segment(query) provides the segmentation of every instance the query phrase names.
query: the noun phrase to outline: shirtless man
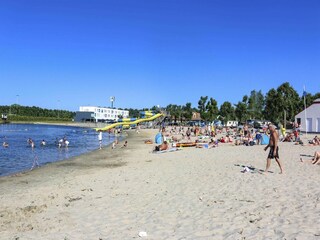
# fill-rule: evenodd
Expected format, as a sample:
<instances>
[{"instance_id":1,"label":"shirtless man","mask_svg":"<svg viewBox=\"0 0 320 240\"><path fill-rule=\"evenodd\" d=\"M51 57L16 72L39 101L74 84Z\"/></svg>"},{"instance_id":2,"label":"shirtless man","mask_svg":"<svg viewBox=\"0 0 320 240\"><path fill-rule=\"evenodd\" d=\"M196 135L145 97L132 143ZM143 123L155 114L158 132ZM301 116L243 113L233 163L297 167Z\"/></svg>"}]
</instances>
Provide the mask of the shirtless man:
<instances>
[{"instance_id":1,"label":"shirtless man","mask_svg":"<svg viewBox=\"0 0 320 240\"><path fill-rule=\"evenodd\" d=\"M270 146L270 150L267 158L267 162L266 166L265 173L267 173L270 167L271 163L271 159L275 158L275 159L279 166L280 170L280 174L284 173L283 172L283 168L279 157L278 149L279 151L278 142L279 136L273 125L269 125L268 127L270 132L270 136L269 143L264 149L266 151Z\"/></svg>"},{"instance_id":2,"label":"shirtless man","mask_svg":"<svg viewBox=\"0 0 320 240\"><path fill-rule=\"evenodd\" d=\"M164 141L162 144L155 147L154 151L159 151L168 150L169 148L167 141Z\"/></svg>"}]
</instances>

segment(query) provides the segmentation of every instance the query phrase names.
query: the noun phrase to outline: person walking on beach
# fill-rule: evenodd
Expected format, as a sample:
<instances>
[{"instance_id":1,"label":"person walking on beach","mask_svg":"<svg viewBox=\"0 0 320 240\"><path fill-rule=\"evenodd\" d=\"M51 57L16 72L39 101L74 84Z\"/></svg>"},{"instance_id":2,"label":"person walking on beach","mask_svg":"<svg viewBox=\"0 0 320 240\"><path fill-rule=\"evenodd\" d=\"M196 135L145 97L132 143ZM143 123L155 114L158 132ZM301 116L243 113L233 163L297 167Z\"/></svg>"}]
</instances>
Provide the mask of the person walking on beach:
<instances>
[{"instance_id":1,"label":"person walking on beach","mask_svg":"<svg viewBox=\"0 0 320 240\"><path fill-rule=\"evenodd\" d=\"M279 137L277 131L276 131L274 126L270 124L268 128L269 128L270 134L269 144L264 148L265 152L270 146L270 150L267 158L267 162L266 166L265 173L267 173L270 167L271 163L271 159L275 158L276 161L280 169L280 174L284 173L283 172L283 169L282 164L279 158L279 155L278 150L279 152L278 141Z\"/></svg>"}]
</instances>

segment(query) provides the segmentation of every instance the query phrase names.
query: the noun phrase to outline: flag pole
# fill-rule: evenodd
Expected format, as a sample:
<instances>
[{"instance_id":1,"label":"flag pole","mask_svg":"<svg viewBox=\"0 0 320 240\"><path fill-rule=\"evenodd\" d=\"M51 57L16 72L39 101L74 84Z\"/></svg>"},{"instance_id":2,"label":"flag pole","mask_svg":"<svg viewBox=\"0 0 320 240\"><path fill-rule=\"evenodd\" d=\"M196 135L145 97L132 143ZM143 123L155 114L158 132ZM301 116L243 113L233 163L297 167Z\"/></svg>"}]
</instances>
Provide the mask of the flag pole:
<instances>
[{"instance_id":1,"label":"flag pole","mask_svg":"<svg viewBox=\"0 0 320 240\"><path fill-rule=\"evenodd\" d=\"M306 138L308 133L307 126L307 118L306 103L306 94L305 87L304 85L304 90L303 94L304 98L304 105L305 119L305 124L306 136Z\"/></svg>"}]
</instances>

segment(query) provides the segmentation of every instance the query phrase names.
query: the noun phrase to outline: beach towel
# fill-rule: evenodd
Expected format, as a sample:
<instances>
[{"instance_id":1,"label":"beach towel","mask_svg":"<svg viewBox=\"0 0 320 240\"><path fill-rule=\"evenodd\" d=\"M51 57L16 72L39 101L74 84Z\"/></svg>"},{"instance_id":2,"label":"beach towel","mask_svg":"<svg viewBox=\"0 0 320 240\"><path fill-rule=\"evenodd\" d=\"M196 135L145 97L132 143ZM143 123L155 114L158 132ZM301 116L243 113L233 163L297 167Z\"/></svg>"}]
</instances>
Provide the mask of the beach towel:
<instances>
[{"instance_id":1,"label":"beach towel","mask_svg":"<svg viewBox=\"0 0 320 240\"><path fill-rule=\"evenodd\" d=\"M159 151L155 151L153 152L158 154L161 153L172 152L180 150L181 149L175 148L170 148L170 149Z\"/></svg>"}]
</instances>

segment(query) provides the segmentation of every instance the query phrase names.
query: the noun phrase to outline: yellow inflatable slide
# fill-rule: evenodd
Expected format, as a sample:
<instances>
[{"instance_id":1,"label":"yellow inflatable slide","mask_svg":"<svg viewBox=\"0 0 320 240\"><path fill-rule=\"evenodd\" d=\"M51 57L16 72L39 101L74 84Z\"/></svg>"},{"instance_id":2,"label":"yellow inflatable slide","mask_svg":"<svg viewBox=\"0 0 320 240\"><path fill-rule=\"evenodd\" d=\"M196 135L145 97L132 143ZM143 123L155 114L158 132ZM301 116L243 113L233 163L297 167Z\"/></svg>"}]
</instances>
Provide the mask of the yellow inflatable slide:
<instances>
[{"instance_id":1,"label":"yellow inflatable slide","mask_svg":"<svg viewBox=\"0 0 320 240\"><path fill-rule=\"evenodd\" d=\"M147 118L141 118L134 121L124 121L115 123L102 128L97 128L94 130L99 131L106 131L110 129L114 128L118 126L125 125L132 125L137 124L143 122L152 121L164 115L160 113L159 113L157 114L156 114Z\"/></svg>"}]
</instances>

